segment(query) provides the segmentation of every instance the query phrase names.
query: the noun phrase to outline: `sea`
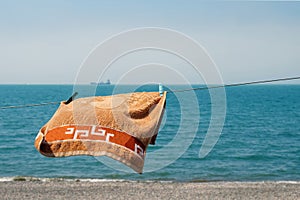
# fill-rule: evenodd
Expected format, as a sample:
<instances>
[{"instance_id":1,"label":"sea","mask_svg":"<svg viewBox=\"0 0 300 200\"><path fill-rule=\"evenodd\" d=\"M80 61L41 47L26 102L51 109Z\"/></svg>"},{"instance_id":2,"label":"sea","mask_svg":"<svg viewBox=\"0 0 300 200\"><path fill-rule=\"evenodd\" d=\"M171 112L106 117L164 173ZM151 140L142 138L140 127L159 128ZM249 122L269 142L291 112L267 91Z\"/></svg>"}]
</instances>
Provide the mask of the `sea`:
<instances>
[{"instance_id":1,"label":"sea","mask_svg":"<svg viewBox=\"0 0 300 200\"><path fill-rule=\"evenodd\" d=\"M267 85L255 85L224 88L225 94L220 104L212 102L210 90L193 90L179 93L167 92L166 110L155 145L148 146L144 173L138 174L122 164L107 157L77 156L58 158L50 158L42 155L34 148L34 141L39 130L51 117L60 104L46 104L38 106L7 108L7 106L16 106L65 101L77 90L73 85L0 85L0 180L32 180L41 179L119 181L164 181L195 182L218 181L300 181L300 85L275 85L271 84ZM117 90L115 85L101 85L97 86L83 85L80 91L90 91L91 87L96 87L93 95L102 96L114 94L144 91L158 91L158 85L120 85ZM210 142L210 149L205 156L199 156L200 150L206 142ZM184 89L192 86L178 85L164 86L164 90ZM218 108L225 106L224 113L211 113L214 106ZM77 97L90 96L90 93L82 94ZM193 85L194 88L205 87L200 85ZM224 115L224 124L220 115ZM217 117L217 122L211 122ZM209 138L211 133L215 137ZM212 132L208 133L209 127Z\"/></svg>"}]
</instances>

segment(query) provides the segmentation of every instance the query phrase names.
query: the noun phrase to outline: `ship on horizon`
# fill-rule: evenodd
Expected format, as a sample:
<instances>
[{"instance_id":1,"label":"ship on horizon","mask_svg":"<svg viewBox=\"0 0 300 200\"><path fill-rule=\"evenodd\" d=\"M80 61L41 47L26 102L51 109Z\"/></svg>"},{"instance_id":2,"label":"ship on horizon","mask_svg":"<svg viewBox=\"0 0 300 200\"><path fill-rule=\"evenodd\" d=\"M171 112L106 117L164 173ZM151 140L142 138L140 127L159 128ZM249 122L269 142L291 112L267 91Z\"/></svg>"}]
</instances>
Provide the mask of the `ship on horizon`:
<instances>
[{"instance_id":1,"label":"ship on horizon","mask_svg":"<svg viewBox=\"0 0 300 200\"><path fill-rule=\"evenodd\" d=\"M92 82L89 84L94 85L111 85L111 83L110 79L109 80L108 78L106 82L100 81L102 82Z\"/></svg>"}]
</instances>

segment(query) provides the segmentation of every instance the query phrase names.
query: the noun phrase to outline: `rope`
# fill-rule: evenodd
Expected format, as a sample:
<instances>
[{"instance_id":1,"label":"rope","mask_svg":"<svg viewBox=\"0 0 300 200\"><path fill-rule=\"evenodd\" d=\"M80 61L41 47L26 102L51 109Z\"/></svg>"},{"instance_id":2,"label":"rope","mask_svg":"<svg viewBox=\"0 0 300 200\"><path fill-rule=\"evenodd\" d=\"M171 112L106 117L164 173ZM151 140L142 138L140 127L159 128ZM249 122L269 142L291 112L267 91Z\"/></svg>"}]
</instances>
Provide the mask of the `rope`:
<instances>
[{"instance_id":1,"label":"rope","mask_svg":"<svg viewBox=\"0 0 300 200\"><path fill-rule=\"evenodd\" d=\"M8 106L0 107L0 109L9 109L18 108L33 107L41 106L50 105L58 104L61 102L47 102L47 103L31 104L20 105L12 106Z\"/></svg>"},{"instance_id":2,"label":"rope","mask_svg":"<svg viewBox=\"0 0 300 200\"><path fill-rule=\"evenodd\" d=\"M174 90L166 91L168 92L166 93L188 92L186 91L202 90L213 89L229 87L240 86L249 85L266 83L284 81L296 80L300 79L300 77L290 77L286 78L274 79L257 81L238 83L221 85L217 86L203 87L193 88L178 90ZM61 102L48 102L44 103L34 104L29 104L12 106L8 106L0 107L0 110L5 109L23 108L28 107L33 107L51 105L58 104ZM76 92L68 101L73 99L77 94Z\"/></svg>"},{"instance_id":3,"label":"rope","mask_svg":"<svg viewBox=\"0 0 300 200\"><path fill-rule=\"evenodd\" d=\"M228 84L216 86L204 87L193 88L178 90L174 90L166 91L169 93L185 92L189 91L200 90L214 89L228 87L242 86L247 85L259 84L266 83L274 82L285 81L295 80L300 79L300 77L290 77L286 78L275 79L265 80L258 81L246 82L240 83Z\"/></svg>"}]
</instances>

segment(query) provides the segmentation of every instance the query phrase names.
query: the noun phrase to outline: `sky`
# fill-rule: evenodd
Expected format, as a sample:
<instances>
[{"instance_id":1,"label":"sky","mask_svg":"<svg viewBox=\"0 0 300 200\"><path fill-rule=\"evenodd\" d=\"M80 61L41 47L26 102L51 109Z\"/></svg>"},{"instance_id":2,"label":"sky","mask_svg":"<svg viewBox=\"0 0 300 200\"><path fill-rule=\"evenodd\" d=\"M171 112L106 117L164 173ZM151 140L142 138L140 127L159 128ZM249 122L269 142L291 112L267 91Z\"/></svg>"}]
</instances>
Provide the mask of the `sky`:
<instances>
[{"instance_id":1,"label":"sky","mask_svg":"<svg viewBox=\"0 0 300 200\"><path fill-rule=\"evenodd\" d=\"M23 1L9 0L0 2L0 56L0 84L71 84L75 82L81 67L92 51L101 43L116 34L133 29L147 27L157 27L171 29L184 34L196 41L202 46L216 65L224 82L231 83L296 76L300 76L300 2L294 1L290 2L228 1L191 1L176 0L164 1L156 0L148 1L114 0L108 1L50 0L46 1L32 0ZM164 53L146 51L126 56L115 64L113 70L108 70L104 78L110 78L113 83L117 83L123 74L138 65L153 63L165 64L174 69L192 83L202 83L201 77L197 76L189 69L193 68L175 56ZM142 83L147 76L147 81L151 81L148 70L138 70L139 79L130 78L129 83ZM162 71L163 75L159 77L167 83L181 83L177 76L168 76L168 72ZM92 78L86 81L99 81ZM288 83L300 83L299 81L292 81Z\"/></svg>"}]
</instances>

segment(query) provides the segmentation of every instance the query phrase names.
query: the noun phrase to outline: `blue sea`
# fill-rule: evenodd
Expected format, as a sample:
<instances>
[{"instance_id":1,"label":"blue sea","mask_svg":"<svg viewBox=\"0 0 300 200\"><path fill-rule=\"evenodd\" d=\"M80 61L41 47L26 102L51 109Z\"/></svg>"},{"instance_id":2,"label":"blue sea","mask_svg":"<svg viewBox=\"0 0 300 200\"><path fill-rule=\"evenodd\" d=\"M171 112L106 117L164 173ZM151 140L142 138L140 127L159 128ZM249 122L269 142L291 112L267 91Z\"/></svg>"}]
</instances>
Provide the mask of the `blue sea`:
<instances>
[{"instance_id":1,"label":"blue sea","mask_svg":"<svg viewBox=\"0 0 300 200\"><path fill-rule=\"evenodd\" d=\"M208 90L202 90L182 93L178 96L174 93L168 93L167 98L166 113L156 141L156 145L148 147L145 166L146 172L142 174L137 174L115 161L105 158L97 158L90 156L78 156L59 158L50 158L42 156L35 148L33 144L38 131L51 117L59 104L10 109L0 109L0 179L19 177L78 179L157 181L286 181L300 181L300 85L254 85L226 88L226 117L222 132L214 147L207 156L199 159L199 151L206 135L212 115L211 110L212 104ZM60 101L68 99L74 91L73 85L0 85L0 107L14 105L35 104ZM120 86L122 92L145 91L157 91L157 86L149 85L140 86ZM114 93L115 85L98 86L96 95L109 95ZM180 150L175 160L171 158L176 150ZM197 102L189 100L192 94L197 97ZM186 87L178 85L171 87L181 89ZM195 131L189 129L189 127L196 127ZM186 113L183 120L182 111ZM177 139L178 134L184 137Z\"/></svg>"}]
</instances>

